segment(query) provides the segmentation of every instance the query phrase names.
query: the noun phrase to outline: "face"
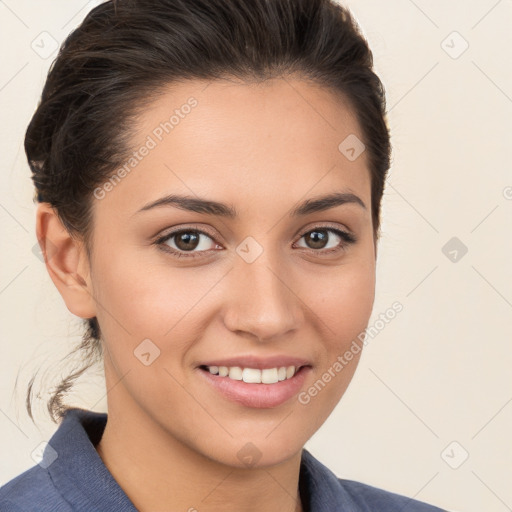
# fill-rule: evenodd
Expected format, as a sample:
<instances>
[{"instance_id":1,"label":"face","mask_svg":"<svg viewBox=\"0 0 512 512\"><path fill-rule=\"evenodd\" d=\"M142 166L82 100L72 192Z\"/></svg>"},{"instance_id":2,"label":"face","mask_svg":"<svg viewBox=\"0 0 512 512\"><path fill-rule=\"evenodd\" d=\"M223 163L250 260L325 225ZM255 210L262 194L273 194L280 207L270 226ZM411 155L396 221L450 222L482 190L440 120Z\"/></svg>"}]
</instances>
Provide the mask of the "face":
<instances>
[{"instance_id":1,"label":"face","mask_svg":"<svg viewBox=\"0 0 512 512\"><path fill-rule=\"evenodd\" d=\"M230 465L243 466L242 454L256 455L258 465L275 464L297 453L327 418L348 387L361 353L353 343L367 326L374 301L375 251L371 211L370 178L365 151L357 158L338 147L348 137L364 138L347 104L326 89L292 78L269 80L262 84L244 84L232 81L189 82L171 86L137 119L131 145L136 154L115 180L95 192L91 280L97 316L103 334L107 388L116 387L109 397L109 410L144 417L144 422L203 456ZM261 374L248 370L240 381L235 368L228 376L214 375L202 365L221 366L266 369L261 375L278 383L245 383ZM186 197L195 201L150 204L170 195ZM290 379L281 380L284 366L304 366ZM312 202L331 194L346 194L328 204ZM343 356L351 350L351 360Z\"/></svg>"}]
</instances>

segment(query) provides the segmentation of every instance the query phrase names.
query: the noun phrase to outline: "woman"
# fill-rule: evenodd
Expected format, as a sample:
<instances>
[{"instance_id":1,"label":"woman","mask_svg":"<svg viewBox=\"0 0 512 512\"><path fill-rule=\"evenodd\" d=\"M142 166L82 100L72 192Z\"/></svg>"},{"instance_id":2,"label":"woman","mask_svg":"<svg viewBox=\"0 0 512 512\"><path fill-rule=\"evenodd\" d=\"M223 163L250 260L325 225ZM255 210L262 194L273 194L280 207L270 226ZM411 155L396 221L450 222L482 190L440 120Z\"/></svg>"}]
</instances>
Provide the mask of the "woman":
<instances>
[{"instance_id":1,"label":"woman","mask_svg":"<svg viewBox=\"0 0 512 512\"><path fill-rule=\"evenodd\" d=\"M347 389L359 359L373 305L381 200L391 154L382 84L372 69L372 54L348 11L328 0L118 0L98 5L66 40L48 75L41 102L27 129L25 147L37 193L37 234L49 274L71 312L88 323L82 346L85 362L103 356L108 397L108 415L62 405L61 399L76 374L63 382L48 407L62 422L46 446L40 463L5 485L0 492L0 511L15 511L303 511L438 511L442 509L361 483L339 479L302 447L326 420Z\"/></svg>"}]
</instances>

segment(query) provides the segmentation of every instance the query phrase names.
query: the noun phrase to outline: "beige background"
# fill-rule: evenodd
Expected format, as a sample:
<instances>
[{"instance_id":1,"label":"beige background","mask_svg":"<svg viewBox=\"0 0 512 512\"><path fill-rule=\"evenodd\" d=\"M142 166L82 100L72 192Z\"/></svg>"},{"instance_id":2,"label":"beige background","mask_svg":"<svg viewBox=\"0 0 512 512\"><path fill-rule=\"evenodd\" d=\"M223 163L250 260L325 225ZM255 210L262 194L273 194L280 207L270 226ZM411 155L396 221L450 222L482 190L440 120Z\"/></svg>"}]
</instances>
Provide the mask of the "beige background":
<instances>
[{"instance_id":1,"label":"beige background","mask_svg":"<svg viewBox=\"0 0 512 512\"><path fill-rule=\"evenodd\" d=\"M510 146L512 127L512 0L487 0L450 2L418 0L353 0L347 2L372 46L377 70L386 86L394 151L391 171L383 203L383 234L379 249L376 302L370 326L397 300L405 309L369 341L355 377L341 403L305 447L341 477L358 480L455 511L502 512L512 509L512 381L510 369L512 365L512 172ZM23 148L24 131L37 103L52 56L39 56L30 45L44 36L46 49L51 49L51 37L60 43L98 1L62 0L51 1L7 0L0 2L0 36L2 55L0 78L1 133L0 222L2 245L0 273L1 342L0 377L0 485L35 464L29 455L40 442L48 439L57 427L47 419L42 406L36 410L39 429L32 424L24 409L24 392L32 374L41 367L36 384L43 394L68 371L70 362L58 364L80 337L80 322L68 312L40 260L32 253L35 239L33 192ZM75 405L101 411L107 407L101 374L81 382L70 400ZM442 250L452 237L459 246ZM461 257L460 244L469 250ZM18 376L18 393L13 391Z\"/></svg>"}]
</instances>

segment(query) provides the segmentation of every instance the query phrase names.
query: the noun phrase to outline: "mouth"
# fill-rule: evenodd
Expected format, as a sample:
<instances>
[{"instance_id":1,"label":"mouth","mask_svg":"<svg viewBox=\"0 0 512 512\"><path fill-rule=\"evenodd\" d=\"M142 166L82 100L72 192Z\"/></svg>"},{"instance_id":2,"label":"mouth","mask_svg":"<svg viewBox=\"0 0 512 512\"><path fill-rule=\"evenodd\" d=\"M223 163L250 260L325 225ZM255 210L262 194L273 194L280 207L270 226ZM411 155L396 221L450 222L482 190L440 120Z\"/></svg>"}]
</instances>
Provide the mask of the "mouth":
<instances>
[{"instance_id":1,"label":"mouth","mask_svg":"<svg viewBox=\"0 0 512 512\"><path fill-rule=\"evenodd\" d=\"M249 384L275 384L293 378L300 370L309 365L294 366L296 365L282 366L262 369L256 368L236 366L232 366L200 365L200 369L214 375L236 381L242 381Z\"/></svg>"},{"instance_id":2,"label":"mouth","mask_svg":"<svg viewBox=\"0 0 512 512\"><path fill-rule=\"evenodd\" d=\"M208 386L217 392L224 399L244 407L255 408L273 408L281 406L292 399L304 386L305 379L313 369L310 364L295 365L261 368L234 366L201 365L197 367L199 375Z\"/></svg>"}]
</instances>

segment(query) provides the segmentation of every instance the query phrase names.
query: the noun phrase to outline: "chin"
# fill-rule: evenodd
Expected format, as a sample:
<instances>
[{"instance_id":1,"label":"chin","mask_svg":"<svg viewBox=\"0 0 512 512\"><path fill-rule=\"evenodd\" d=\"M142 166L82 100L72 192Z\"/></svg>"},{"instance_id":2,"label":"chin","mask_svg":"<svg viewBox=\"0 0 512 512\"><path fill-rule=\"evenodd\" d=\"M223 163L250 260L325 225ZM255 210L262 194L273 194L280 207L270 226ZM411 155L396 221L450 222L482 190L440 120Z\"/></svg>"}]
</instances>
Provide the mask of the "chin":
<instances>
[{"instance_id":1,"label":"chin","mask_svg":"<svg viewBox=\"0 0 512 512\"><path fill-rule=\"evenodd\" d=\"M300 441L293 443L288 438L288 442L285 446L277 438L273 440L265 440L264 437L260 440L256 439L243 438L233 439L228 442L220 442L213 448L203 453L210 459L216 462L227 466L239 468L254 469L270 467L281 464L296 455L301 453L303 445Z\"/></svg>"}]
</instances>

